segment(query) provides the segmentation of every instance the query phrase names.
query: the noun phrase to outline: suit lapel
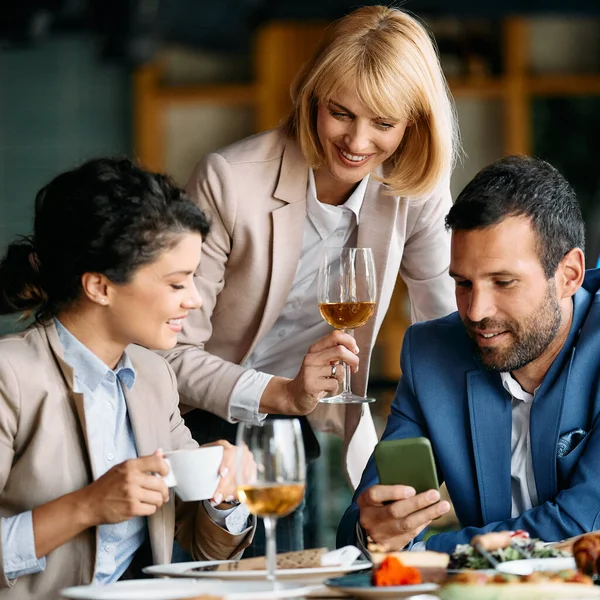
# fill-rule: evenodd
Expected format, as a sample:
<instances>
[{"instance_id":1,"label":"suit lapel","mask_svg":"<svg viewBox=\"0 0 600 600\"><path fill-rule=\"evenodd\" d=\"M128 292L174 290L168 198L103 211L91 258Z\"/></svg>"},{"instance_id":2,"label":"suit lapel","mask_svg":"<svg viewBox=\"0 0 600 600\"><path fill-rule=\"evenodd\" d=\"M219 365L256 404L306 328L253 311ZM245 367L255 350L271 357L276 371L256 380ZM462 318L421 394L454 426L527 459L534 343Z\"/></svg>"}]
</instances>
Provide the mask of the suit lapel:
<instances>
[{"instance_id":1,"label":"suit lapel","mask_svg":"<svg viewBox=\"0 0 600 600\"><path fill-rule=\"evenodd\" d=\"M392 272L388 272L389 263L388 259L392 236L395 230L395 226L400 199L396 196L383 196L380 192L382 187L380 182L371 177L368 183L360 213L357 241L357 247L372 248L376 272L377 288L377 305L374 317L364 326L354 331L358 347L364 349L372 347L376 326L384 316L380 312L380 303L385 280L391 277L395 283L398 273L396 268ZM362 365L361 369L356 375L357 385L360 385L359 379L363 378L367 372L366 365ZM382 224L387 224L383 228Z\"/></svg>"},{"instance_id":2,"label":"suit lapel","mask_svg":"<svg viewBox=\"0 0 600 600\"><path fill-rule=\"evenodd\" d=\"M138 457L148 456L154 453L162 443L159 433L156 428L156 420L161 417L149 410L146 400L152 396L154 390L146 388L146 382L137 376L135 382L130 390L125 384L122 387L135 440ZM162 509L158 510L152 515L148 517L148 529L154 562L163 562L167 558L165 543L165 505ZM134 369L139 373L138 367L134 364Z\"/></svg>"},{"instance_id":3,"label":"suit lapel","mask_svg":"<svg viewBox=\"0 0 600 600\"><path fill-rule=\"evenodd\" d=\"M531 410L530 427L531 452L538 500L539 504L554 499L558 491L556 455L565 405L565 398L571 367L575 354L575 345L589 308L589 293L581 289L574 298L573 319L568 337L559 354L553 362L535 396ZM575 411L577 406L569 407Z\"/></svg>"},{"instance_id":4,"label":"suit lapel","mask_svg":"<svg viewBox=\"0 0 600 600\"><path fill-rule=\"evenodd\" d=\"M469 411L474 456L483 522L486 523L511 518L511 442L512 420L511 402L508 393L502 388L498 374L481 370L474 370L467 373L467 387Z\"/></svg>"},{"instance_id":5,"label":"suit lapel","mask_svg":"<svg viewBox=\"0 0 600 600\"><path fill-rule=\"evenodd\" d=\"M308 178L308 167L297 145L290 141L286 141L283 153L281 171L274 197L286 203L272 212L271 269L267 299L260 324L251 347L247 351L244 361L251 353L257 340L261 339L272 327L282 311L292 286L301 253L306 213L306 194Z\"/></svg>"},{"instance_id":6,"label":"suit lapel","mask_svg":"<svg viewBox=\"0 0 600 600\"><path fill-rule=\"evenodd\" d=\"M63 351L56 328L53 322L41 327L47 338L49 345L58 365L68 391L69 400L74 413L78 422L81 442L82 447L85 448L85 459L90 481L96 480L97 476L91 456L91 451L88 438L84 399L83 393L74 392L74 373L72 368L64 359Z\"/></svg>"},{"instance_id":7,"label":"suit lapel","mask_svg":"<svg viewBox=\"0 0 600 600\"><path fill-rule=\"evenodd\" d=\"M136 444L137 452L139 457L150 455L156 451L160 442L155 426L156 416L148 408L143 399L153 392L151 390L144 392L144 383L138 377L130 390L125 384L120 387L122 387L127 406L128 413L132 427Z\"/></svg>"}]
</instances>

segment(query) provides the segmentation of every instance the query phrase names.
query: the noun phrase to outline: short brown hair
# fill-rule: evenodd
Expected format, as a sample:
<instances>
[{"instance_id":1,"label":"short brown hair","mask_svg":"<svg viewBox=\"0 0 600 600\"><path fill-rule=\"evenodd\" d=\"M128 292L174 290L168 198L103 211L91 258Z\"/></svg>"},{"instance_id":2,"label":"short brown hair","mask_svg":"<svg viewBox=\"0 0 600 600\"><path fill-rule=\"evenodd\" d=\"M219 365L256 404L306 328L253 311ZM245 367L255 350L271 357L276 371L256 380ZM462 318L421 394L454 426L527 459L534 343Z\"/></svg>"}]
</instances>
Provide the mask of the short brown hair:
<instances>
[{"instance_id":1,"label":"short brown hair","mask_svg":"<svg viewBox=\"0 0 600 600\"><path fill-rule=\"evenodd\" d=\"M413 17L401 10L380 6L367 6L354 11L329 27L319 50L300 72L291 89L293 108L283 125L286 135L297 140L310 167L316 169L325 165L325 157L316 131L316 114L318 103L327 104L348 82L355 89L361 102L375 114L399 120L407 119L410 124L397 151L388 159L383 180L393 195L420 197L432 192L443 178L449 178L459 148L458 133L454 108L432 39L424 27Z\"/></svg>"}]
</instances>

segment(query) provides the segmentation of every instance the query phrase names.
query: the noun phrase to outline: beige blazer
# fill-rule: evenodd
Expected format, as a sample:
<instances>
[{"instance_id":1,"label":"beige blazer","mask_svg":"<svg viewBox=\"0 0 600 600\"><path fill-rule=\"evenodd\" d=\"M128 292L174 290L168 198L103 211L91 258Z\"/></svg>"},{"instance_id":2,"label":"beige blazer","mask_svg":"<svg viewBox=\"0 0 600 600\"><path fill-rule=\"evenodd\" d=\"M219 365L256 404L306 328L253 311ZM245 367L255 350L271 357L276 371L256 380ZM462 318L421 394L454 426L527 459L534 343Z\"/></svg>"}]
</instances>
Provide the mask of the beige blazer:
<instances>
[{"instance_id":1,"label":"beige blazer","mask_svg":"<svg viewBox=\"0 0 600 600\"><path fill-rule=\"evenodd\" d=\"M188 185L188 192L211 217L212 229L204 245L196 281L204 305L188 317L176 348L166 355L177 376L181 401L184 405L205 409L227 420L232 390L244 370L242 365L257 343L272 327L282 311L290 290L300 256L305 218L308 167L297 144L276 130L248 138L210 155L199 162ZM357 246L373 248L378 280L378 301L374 318L355 332L361 360L360 369L352 378L353 391L366 393L371 351L390 302L396 280L399 273L408 286L413 320L423 320L442 316L455 310L454 285L447 272L449 263L449 235L444 228L444 218L451 205L448 181L430 198L418 199L384 195L384 186L371 177L360 213ZM320 404L308 418L314 428L342 436L345 442L346 466L350 481L356 486L377 439L368 407Z\"/></svg>"},{"instance_id":2,"label":"beige blazer","mask_svg":"<svg viewBox=\"0 0 600 600\"><path fill-rule=\"evenodd\" d=\"M88 446L83 395L73 392L73 370L63 359L62 348L54 325L42 326L36 325L22 333L0 338L0 518L23 512L87 485L96 477ZM183 421L178 410L178 396L172 371L161 357L139 346L130 346L127 350L137 374L135 383L131 390L124 388L126 400L139 455L149 455L159 448L166 450L197 447ZM250 543L251 531L234 536L217 526L207 515L201 503L177 503L171 493L171 500L148 519L149 538L154 563L170 562L175 523L182 534L177 537L196 558L221 559L237 555ZM92 527L46 556L46 571L10 581L6 578L3 568L3 549L0 538L0 599L57 599L60 588L89 583L93 580L96 555L97 529Z\"/></svg>"}]
</instances>

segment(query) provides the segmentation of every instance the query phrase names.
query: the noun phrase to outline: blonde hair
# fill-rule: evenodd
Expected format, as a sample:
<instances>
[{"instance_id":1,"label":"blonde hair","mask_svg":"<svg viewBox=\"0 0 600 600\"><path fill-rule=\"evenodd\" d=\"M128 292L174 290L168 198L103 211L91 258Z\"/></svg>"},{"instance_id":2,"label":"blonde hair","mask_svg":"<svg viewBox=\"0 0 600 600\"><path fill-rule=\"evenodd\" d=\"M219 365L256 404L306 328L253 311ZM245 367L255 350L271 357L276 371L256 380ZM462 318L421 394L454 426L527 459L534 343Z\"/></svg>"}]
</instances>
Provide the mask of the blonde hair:
<instances>
[{"instance_id":1,"label":"blonde hair","mask_svg":"<svg viewBox=\"0 0 600 600\"><path fill-rule=\"evenodd\" d=\"M325 156L317 135L316 118L318 103L326 104L347 85L356 91L360 102L376 115L395 120L408 120L409 125L397 150L386 162L382 182L389 186L391 195L419 197L432 192L442 179L449 178L459 150L458 130L454 108L432 39L423 26L414 18L401 10L380 6L367 6L354 11L329 27L318 53L301 70L291 89L293 109L282 125L286 134L297 141L310 167L317 170L325 165Z\"/></svg>"}]
</instances>

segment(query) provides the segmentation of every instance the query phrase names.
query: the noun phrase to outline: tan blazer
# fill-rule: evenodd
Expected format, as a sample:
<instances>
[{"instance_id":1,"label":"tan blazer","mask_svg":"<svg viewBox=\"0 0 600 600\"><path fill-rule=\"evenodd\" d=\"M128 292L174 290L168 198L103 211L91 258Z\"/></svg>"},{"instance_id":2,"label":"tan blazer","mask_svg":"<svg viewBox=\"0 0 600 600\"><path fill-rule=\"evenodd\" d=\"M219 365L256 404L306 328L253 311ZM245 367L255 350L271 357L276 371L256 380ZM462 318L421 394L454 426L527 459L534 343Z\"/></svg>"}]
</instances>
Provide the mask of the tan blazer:
<instances>
[{"instance_id":1,"label":"tan blazer","mask_svg":"<svg viewBox=\"0 0 600 600\"><path fill-rule=\"evenodd\" d=\"M54 325L32 327L22 333L0 338L0 517L7 517L26 511L91 483L95 477L87 439L83 395L73 392L73 370L63 359L62 348ZM123 387L139 455L149 455L159 448L166 450L196 447L196 443L185 426L179 412L176 386L172 371L161 357L141 347L130 346L127 350L137 374L132 390ZM177 503L171 493L171 500L148 519L149 538L154 563L170 562L176 521L182 535L177 536L196 558L221 559L236 555L250 543L251 534L248 530L238 536L231 535L211 521L200 503ZM46 556L46 571L9 581L3 569L3 550L0 538L0 599L57 599L60 588L89 583L93 580L96 555L97 529L92 527Z\"/></svg>"},{"instance_id":2,"label":"tan blazer","mask_svg":"<svg viewBox=\"0 0 600 600\"><path fill-rule=\"evenodd\" d=\"M178 346L167 355L177 377L182 404L207 410L227 420L232 390L244 370L242 364L279 317L290 291L301 251L306 210L308 166L297 144L276 130L248 138L204 158L197 166L188 185L188 192L212 218L212 229L204 244L196 285L205 304L187 318ZM410 294L413 320L423 320L442 316L455 310L454 285L447 273L449 262L449 235L444 228L444 218L452 204L447 182L431 197L420 200L384 195L382 185L371 177L360 213L357 246L373 248L378 280L378 300L375 314L368 324L355 331L361 362L359 372L351 377L353 390L362 394L366 392L371 351L389 304L398 274L405 280ZM376 440L369 407L320 404L308 418L314 428L342 436L345 440L346 466L351 481L356 487Z\"/></svg>"}]
</instances>

